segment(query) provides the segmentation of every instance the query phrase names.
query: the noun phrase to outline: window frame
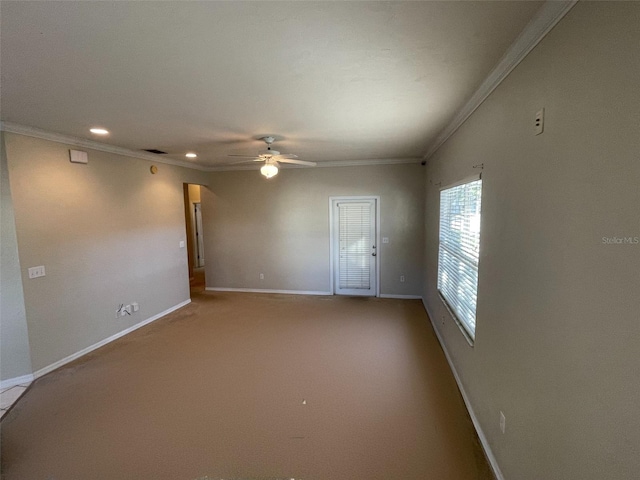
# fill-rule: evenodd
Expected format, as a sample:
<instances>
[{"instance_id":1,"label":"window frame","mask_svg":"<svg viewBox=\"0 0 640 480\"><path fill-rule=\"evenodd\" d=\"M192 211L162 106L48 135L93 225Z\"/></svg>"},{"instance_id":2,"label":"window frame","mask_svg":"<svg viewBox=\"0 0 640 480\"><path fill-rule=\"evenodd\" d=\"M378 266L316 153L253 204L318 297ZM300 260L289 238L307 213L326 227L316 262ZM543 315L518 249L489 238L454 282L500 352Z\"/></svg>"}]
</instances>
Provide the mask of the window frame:
<instances>
[{"instance_id":1,"label":"window frame","mask_svg":"<svg viewBox=\"0 0 640 480\"><path fill-rule=\"evenodd\" d=\"M453 319L460 329L470 346L474 345L477 327L477 308L480 262L480 250L482 242L481 237L482 209L482 204L483 184L481 175L475 175L465 178L457 182L441 187L439 191L438 234L437 286L437 292L444 305ZM441 270L442 232L443 210L443 202L442 192L480 181L480 190L478 212L479 217L477 241L477 259L475 263L475 276L476 278L475 291L471 293L475 296L475 303L473 311L474 315L474 321L473 328L465 321L460 318L440 287L442 282L440 273L445 271L443 266Z\"/></svg>"}]
</instances>

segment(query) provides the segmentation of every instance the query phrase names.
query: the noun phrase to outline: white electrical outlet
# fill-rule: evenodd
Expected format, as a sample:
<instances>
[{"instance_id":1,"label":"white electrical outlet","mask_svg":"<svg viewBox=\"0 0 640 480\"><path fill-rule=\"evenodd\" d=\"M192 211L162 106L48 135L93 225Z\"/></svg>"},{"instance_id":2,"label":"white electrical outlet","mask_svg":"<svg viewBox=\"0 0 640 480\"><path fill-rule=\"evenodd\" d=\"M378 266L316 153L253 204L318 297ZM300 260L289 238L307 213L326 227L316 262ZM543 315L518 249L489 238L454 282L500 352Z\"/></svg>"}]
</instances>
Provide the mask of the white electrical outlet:
<instances>
[{"instance_id":1,"label":"white electrical outlet","mask_svg":"<svg viewBox=\"0 0 640 480\"><path fill-rule=\"evenodd\" d=\"M503 434L505 433L506 425L506 418L502 411L500 411L500 429Z\"/></svg>"},{"instance_id":2,"label":"white electrical outlet","mask_svg":"<svg viewBox=\"0 0 640 480\"><path fill-rule=\"evenodd\" d=\"M535 134L538 135L542 134L544 130L544 108L540 109L537 113L536 111L535 122Z\"/></svg>"},{"instance_id":3,"label":"white electrical outlet","mask_svg":"<svg viewBox=\"0 0 640 480\"><path fill-rule=\"evenodd\" d=\"M137 311L137 303L135 303L128 305L120 304L117 309L116 312L116 318L119 318L131 315L132 311L132 310Z\"/></svg>"},{"instance_id":4,"label":"white electrical outlet","mask_svg":"<svg viewBox=\"0 0 640 480\"><path fill-rule=\"evenodd\" d=\"M387 237L383 237L382 239L382 243L384 244L388 244L389 242L389 238Z\"/></svg>"},{"instance_id":5,"label":"white electrical outlet","mask_svg":"<svg viewBox=\"0 0 640 480\"><path fill-rule=\"evenodd\" d=\"M400 282L403 283L405 282L405 277L406 276L402 275L400 277Z\"/></svg>"},{"instance_id":6,"label":"white electrical outlet","mask_svg":"<svg viewBox=\"0 0 640 480\"><path fill-rule=\"evenodd\" d=\"M45 267L43 266L37 266L35 267L30 267L28 270L28 274L30 279L41 277L45 276Z\"/></svg>"},{"instance_id":7,"label":"white electrical outlet","mask_svg":"<svg viewBox=\"0 0 640 480\"><path fill-rule=\"evenodd\" d=\"M185 241L180 241L179 244L179 248L184 248L185 246Z\"/></svg>"},{"instance_id":8,"label":"white electrical outlet","mask_svg":"<svg viewBox=\"0 0 640 480\"><path fill-rule=\"evenodd\" d=\"M265 274L261 273L259 275L260 280L264 280L264 275Z\"/></svg>"}]
</instances>

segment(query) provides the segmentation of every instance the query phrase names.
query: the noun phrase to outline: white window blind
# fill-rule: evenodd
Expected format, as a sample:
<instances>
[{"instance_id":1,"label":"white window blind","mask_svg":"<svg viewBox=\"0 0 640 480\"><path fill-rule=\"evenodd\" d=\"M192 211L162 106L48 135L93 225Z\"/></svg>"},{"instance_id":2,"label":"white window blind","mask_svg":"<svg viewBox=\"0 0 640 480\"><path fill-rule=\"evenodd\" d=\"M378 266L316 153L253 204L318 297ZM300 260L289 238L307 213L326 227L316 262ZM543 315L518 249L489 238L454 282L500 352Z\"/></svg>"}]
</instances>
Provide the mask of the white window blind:
<instances>
[{"instance_id":1,"label":"white window blind","mask_svg":"<svg viewBox=\"0 0 640 480\"><path fill-rule=\"evenodd\" d=\"M339 203L338 207L339 215L339 289L370 289L371 250L373 244L372 231L373 224L372 219L372 205L368 203Z\"/></svg>"},{"instance_id":2,"label":"white window blind","mask_svg":"<svg viewBox=\"0 0 640 480\"><path fill-rule=\"evenodd\" d=\"M462 326L472 338L475 338L480 231L482 179L442 190L440 196L440 219L438 277L438 290Z\"/></svg>"}]
</instances>

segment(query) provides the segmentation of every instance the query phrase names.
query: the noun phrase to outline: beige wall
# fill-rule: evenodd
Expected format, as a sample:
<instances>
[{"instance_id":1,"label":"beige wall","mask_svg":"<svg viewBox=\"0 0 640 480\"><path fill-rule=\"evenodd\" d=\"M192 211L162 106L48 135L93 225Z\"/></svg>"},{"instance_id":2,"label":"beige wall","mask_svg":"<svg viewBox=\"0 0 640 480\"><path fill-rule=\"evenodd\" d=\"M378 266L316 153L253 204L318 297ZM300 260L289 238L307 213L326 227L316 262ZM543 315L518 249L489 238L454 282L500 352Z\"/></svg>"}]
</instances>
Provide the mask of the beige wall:
<instances>
[{"instance_id":1,"label":"beige wall","mask_svg":"<svg viewBox=\"0 0 640 480\"><path fill-rule=\"evenodd\" d=\"M6 380L31 374L32 371L22 284L20 274L20 267L16 235L14 214L9 182L4 140L4 132L0 132L0 167L1 175L0 192L1 196L0 227L0 380Z\"/></svg>"},{"instance_id":2,"label":"beige wall","mask_svg":"<svg viewBox=\"0 0 640 480\"><path fill-rule=\"evenodd\" d=\"M89 165L70 164L67 145L13 134L5 134L6 146L14 206L28 328L34 370L38 370L94 344L188 299L189 292L186 248L179 248L179 242L186 239L183 197L183 182L206 183L206 177L202 172L161 164L156 175L150 174L148 161L89 150ZM117 304L140 303L140 311L124 318L115 319ZM27 274L28 266L46 266L46 277L29 280Z\"/></svg>"},{"instance_id":3,"label":"beige wall","mask_svg":"<svg viewBox=\"0 0 640 480\"><path fill-rule=\"evenodd\" d=\"M640 244L604 245L602 237L640 237L640 2L579 2L575 7L438 152L428 163L426 210L426 257L425 300L506 479L517 480L591 480L637 478L640 470L640 384L637 373L640 369ZM484 162L481 249L475 347L470 347L437 296L438 190L430 182L446 184L473 173L472 165ZM541 106L546 108L545 133L534 137L534 114ZM506 434L499 432L499 411L506 414Z\"/></svg>"},{"instance_id":4,"label":"beige wall","mask_svg":"<svg viewBox=\"0 0 640 480\"><path fill-rule=\"evenodd\" d=\"M256 170L211 173L210 189L202 188L202 201L206 263L206 279L208 287L290 290L325 292L330 291L329 216L329 197L344 195L379 195L381 206L381 236L389 237L390 243L380 245L381 294L420 295L422 284L424 168L416 164L359 167L282 169L277 177L267 180ZM406 277L406 283L400 283L400 274ZM260 272L265 274L264 281L259 279Z\"/></svg>"}]
</instances>

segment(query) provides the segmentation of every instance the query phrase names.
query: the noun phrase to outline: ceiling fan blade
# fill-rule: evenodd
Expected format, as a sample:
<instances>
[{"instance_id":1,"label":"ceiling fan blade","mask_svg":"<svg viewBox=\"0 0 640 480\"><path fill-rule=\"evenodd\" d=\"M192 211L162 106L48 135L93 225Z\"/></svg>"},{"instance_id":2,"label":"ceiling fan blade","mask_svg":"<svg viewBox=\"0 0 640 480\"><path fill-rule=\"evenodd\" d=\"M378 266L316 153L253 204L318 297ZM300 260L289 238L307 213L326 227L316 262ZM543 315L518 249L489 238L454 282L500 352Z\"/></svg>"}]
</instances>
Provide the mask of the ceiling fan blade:
<instances>
[{"instance_id":1,"label":"ceiling fan blade","mask_svg":"<svg viewBox=\"0 0 640 480\"><path fill-rule=\"evenodd\" d=\"M280 154L276 156L279 159L298 159L298 156L293 154Z\"/></svg>"},{"instance_id":2,"label":"ceiling fan blade","mask_svg":"<svg viewBox=\"0 0 640 480\"><path fill-rule=\"evenodd\" d=\"M278 162L285 163L301 165L308 166L317 166L316 162L307 161L294 159L282 158L278 158Z\"/></svg>"},{"instance_id":3,"label":"ceiling fan blade","mask_svg":"<svg viewBox=\"0 0 640 480\"><path fill-rule=\"evenodd\" d=\"M254 161L258 161L254 159L244 159L242 160L237 160L223 163L221 166L235 165L238 164L247 163L251 163Z\"/></svg>"}]
</instances>

